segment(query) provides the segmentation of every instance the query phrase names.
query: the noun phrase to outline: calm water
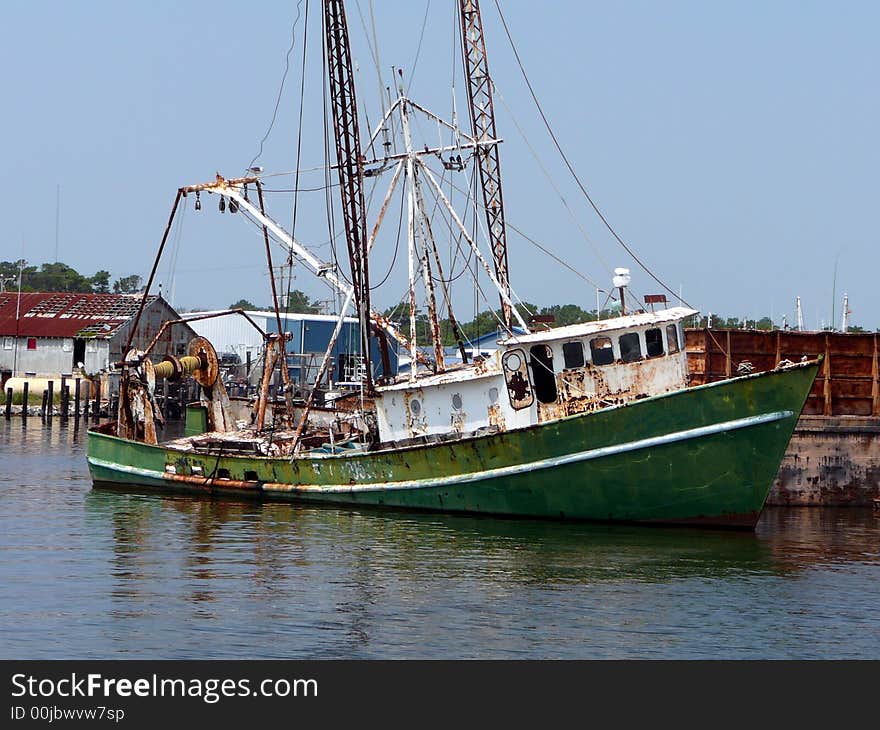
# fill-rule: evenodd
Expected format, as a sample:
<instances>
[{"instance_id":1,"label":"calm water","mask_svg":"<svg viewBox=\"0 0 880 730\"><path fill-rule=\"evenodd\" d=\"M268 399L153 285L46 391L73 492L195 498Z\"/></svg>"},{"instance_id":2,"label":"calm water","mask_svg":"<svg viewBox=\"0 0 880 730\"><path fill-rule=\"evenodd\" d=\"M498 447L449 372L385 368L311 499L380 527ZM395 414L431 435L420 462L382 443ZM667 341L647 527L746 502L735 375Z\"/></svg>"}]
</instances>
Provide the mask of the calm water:
<instances>
[{"instance_id":1,"label":"calm water","mask_svg":"<svg viewBox=\"0 0 880 730\"><path fill-rule=\"evenodd\" d=\"M880 658L880 521L870 510L778 509L766 512L755 534L621 527L260 504L92 490L84 457L85 432L55 423L51 430L0 419L0 658Z\"/></svg>"}]
</instances>

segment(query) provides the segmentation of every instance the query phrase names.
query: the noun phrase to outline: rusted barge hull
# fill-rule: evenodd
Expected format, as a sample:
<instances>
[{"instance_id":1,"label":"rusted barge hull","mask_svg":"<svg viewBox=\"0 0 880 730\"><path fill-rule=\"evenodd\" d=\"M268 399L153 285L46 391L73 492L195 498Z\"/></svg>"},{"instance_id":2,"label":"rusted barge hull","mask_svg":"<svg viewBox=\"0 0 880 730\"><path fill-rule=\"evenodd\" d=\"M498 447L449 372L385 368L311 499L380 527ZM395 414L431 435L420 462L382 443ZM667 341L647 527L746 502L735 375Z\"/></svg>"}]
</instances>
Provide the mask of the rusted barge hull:
<instances>
[{"instance_id":1,"label":"rusted barge hull","mask_svg":"<svg viewBox=\"0 0 880 730\"><path fill-rule=\"evenodd\" d=\"M744 362L757 371L774 367L781 360L799 361L803 357L824 356L823 363L793 434L767 501L771 505L834 506L869 506L880 497L880 378L878 374L878 334L856 333L734 330L728 329L690 329L685 331L691 386L724 379L727 373L736 374Z\"/></svg>"}]
</instances>

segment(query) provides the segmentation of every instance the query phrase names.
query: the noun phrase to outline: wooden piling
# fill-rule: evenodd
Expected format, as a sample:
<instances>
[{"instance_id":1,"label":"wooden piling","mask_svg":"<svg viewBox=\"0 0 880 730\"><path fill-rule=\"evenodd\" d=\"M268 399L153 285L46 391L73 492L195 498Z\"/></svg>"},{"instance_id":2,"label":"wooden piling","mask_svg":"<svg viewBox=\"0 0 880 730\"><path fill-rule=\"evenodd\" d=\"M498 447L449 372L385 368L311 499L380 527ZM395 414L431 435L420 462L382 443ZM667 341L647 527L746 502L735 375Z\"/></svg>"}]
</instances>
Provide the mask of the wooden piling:
<instances>
[{"instance_id":1,"label":"wooden piling","mask_svg":"<svg viewBox=\"0 0 880 730\"><path fill-rule=\"evenodd\" d=\"M49 378L48 382L46 406L45 413L44 415L51 421L54 413L54 380Z\"/></svg>"},{"instance_id":2,"label":"wooden piling","mask_svg":"<svg viewBox=\"0 0 880 730\"><path fill-rule=\"evenodd\" d=\"M101 382L99 379L94 381L94 401L92 415L94 421L98 420L100 416L101 392Z\"/></svg>"},{"instance_id":3,"label":"wooden piling","mask_svg":"<svg viewBox=\"0 0 880 730\"><path fill-rule=\"evenodd\" d=\"M730 378L732 370L731 351L731 334L729 329L726 334L726 341L725 364L725 378Z\"/></svg>"},{"instance_id":4,"label":"wooden piling","mask_svg":"<svg viewBox=\"0 0 880 730\"><path fill-rule=\"evenodd\" d=\"M74 418L78 421L80 414L81 383L81 379L76 377L75 381L74 394Z\"/></svg>"},{"instance_id":5,"label":"wooden piling","mask_svg":"<svg viewBox=\"0 0 880 730\"><path fill-rule=\"evenodd\" d=\"M26 380L23 384L22 407L22 413L21 411L22 420L26 422L28 415L29 387L29 384Z\"/></svg>"},{"instance_id":6,"label":"wooden piling","mask_svg":"<svg viewBox=\"0 0 880 730\"><path fill-rule=\"evenodd\" d=\"M11 420L11 412L13 396L13 392L12 388L6 388L6 403L5 414L6 420Z\"/></svg>"},{"instance_id":7,"label":"wooden piling","mask_svg":"<svg viewBox=\"0 0 880 730\"><path fill-rule=\"evenodd\" d=\"M44 389L42 394L41 413L41 417L44 421L46 418L48 392L47 389Z\"/></svg>"},{"instance_id":8,"label":"wooden piling","mask_svg":"<svg viewBox=\"0 0 880 730\"><path fill-rule=\"evenodd\" d=\"M66 383L62 385L61 398L61 417L62 421L67 422L69 415L70 387Z\"/></svg>"},{"instance_id":9,"label":"wooden piling","mask_svg":"<svg viewBox=\"0 0 880 730\"><path fill-rule=\"evenodd\" d=\"M880 416L880 368L878 362L878 339L876 333L873 337L872 377L872 407L871 414L874 418Z\"/></svg>"},{"instance_id":10,"label":"wooden piling","mask_svg":"<svg viewBox=\"0 0 880 730\"><path fill-rule=\"evenodd\" d=\"M826 333L825 338L825 349L823 394L824 398L823 415L828 416L832 416L832 401L831 378L830 338Z\"/></svg>"}]
</instances>

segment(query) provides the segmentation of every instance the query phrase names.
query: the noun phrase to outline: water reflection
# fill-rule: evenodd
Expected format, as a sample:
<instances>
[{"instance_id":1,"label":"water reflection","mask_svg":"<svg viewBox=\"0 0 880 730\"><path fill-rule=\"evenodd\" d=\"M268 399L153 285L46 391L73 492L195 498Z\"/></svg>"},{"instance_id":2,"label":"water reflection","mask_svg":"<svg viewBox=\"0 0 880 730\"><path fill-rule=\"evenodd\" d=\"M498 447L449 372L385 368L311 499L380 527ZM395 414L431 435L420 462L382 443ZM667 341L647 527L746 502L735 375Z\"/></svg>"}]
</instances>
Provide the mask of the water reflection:
<instances>
[{"instance_id":1,"label":"water reflection","mask_svg":"<svg viewBox=\"0 0 880 730\"><path fill-rule=\"evenodd\" d=\"M51 429L0 423L0 546L5 558L0 565L0 617L9 656L26 657L618 657L875 657L880 654L880 634L871 619L879 594L876 577L880 520L864 509L768 509L755 533L612 526L214 500L208 498L91 489L84 457L84 431L55 423Z\"/></svg>"},{"instance_id":2,"label":"water reflection","mask_svg":"<svg viewBox=\"0 0 880 730\"><path fill-rule=\"evenodd\" d=\"M623 526L311 506L213 500L202 496L152 495L95 490L85 497L87 512L96 512L102 521L109 515L116 529L114 535L119 554L150 547L145 531L166 532L170 520L178 531L177 541L188 547L186 562L201 579L211 579L210 557L220 551L247 551L256 582L272 583L292 566L307 567L327 557L351 562L362 571L398 571L416 579L420 574L462 576L552 586L619 580L657 582L690 577L709 578L757 574L777 574L838 561L877 561L878 519L866 510L768 508L756 533L711 530Z\"/></svg>"}]
</instances>

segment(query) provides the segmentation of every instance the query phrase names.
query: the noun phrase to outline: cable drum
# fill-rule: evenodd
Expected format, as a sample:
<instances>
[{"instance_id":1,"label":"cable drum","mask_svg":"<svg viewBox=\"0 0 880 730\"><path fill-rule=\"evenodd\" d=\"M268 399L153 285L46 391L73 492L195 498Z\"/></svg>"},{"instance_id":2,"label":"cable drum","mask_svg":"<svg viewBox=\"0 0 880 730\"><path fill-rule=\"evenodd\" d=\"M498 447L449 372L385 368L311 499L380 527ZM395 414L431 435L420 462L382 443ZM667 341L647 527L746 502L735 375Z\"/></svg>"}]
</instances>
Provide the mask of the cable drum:
<instances>
[{"instance_id":1,"label":"cable drum","mask_svg":"<svg viewBox=\"0 0 880 730\"><path fill-rule=\"evenodd\" d=\"M191 340L188 346L188 356L198 358L200 362L200 366L192 372L192 376L197 383L203 387L208 388L212 387L217 380L219 372L219 361L215 349L207 339L203 337L196 337Z\"/></svg>"}]
</instances>

